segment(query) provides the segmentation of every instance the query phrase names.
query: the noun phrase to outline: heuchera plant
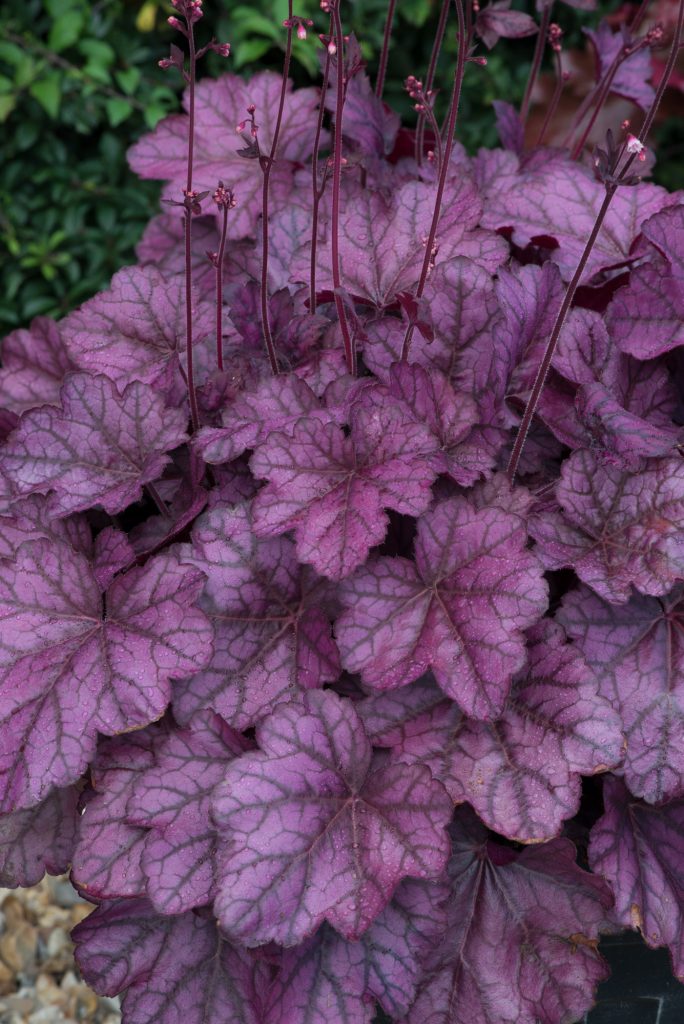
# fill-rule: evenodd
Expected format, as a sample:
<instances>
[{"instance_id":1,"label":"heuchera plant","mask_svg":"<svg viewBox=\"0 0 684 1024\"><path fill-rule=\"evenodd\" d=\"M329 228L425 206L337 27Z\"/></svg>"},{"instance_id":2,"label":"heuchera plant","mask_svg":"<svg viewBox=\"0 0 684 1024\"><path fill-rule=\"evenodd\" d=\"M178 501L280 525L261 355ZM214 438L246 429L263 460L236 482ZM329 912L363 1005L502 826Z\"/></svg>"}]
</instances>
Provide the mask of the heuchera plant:
<instances>
[{"instance_id":1,"label":"heuchera plant","mask_svg":"<svg viewBox=\"0 0 684 1024\"><path fill-rule=\"evenodd\" d=\"M325 0L321 86L294 90L287 79L291 41L312 27L289 8L284 73L196 81L196 63L209 47L227 57L228 43L197 44L202 0L173 0L180 43L162 63L187 79L186 112L170 117L131 149L130 164L143 177L164 179L167 209L152 220L139 248L140 262L58 324L41 318L2 343L0 489L0 882L22 886L69 867L75 886L98 907L73 933L82 974L102 994L122 993L125 1024L367 1024L376 1017L406 1024L567 1024L582 1017L608 970L596 948L600 932L633 926L651 946L669 945L676 975L684 981L684 363L684 197L640 180L650 165L646 139L681 41L684 3L669 42L658 27L640 35L646 3L618 36L605 24L594 34L598 77L564 150L524 145L524 123L547 42L563 88L562 32L542 0L540 25L505 2L444 4L428 74L406 82L419 122L407 129L381 99L394 6L388 16L378 82L370 83L340 0ZM538 32L523 110L497 104L502 147L469 157L456 140L462 77L487 74L477 45ZM643 107L641 127L617 126L593 155L583 152L590 123L611 90ZM460 43L444 125L434 107L440 42L450 31ZM649 82L648 49L667 43L669 57L656 90Z\"/></svg>"}]
</instances>

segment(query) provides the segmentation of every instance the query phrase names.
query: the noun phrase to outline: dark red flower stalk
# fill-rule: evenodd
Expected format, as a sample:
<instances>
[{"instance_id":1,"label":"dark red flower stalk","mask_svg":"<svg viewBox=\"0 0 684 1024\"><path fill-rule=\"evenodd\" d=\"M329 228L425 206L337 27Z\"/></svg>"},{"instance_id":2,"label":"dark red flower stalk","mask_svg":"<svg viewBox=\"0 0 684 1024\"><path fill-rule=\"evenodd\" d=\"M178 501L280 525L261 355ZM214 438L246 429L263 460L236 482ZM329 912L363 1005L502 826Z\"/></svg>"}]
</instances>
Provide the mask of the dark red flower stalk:
<instances>
[{"instance_id":1,"label":"dark red flower stalk","mask_svg":"<svg viewBox=\"0 0 684 1024\"><path fill-rule=\"evenodd\" d=\"M441 211L442 202L453 144L463 78L470 44L470 32L467 28L462 0L455 0L458 22L458 54L450 105L445 132L443 157L439 175L435 206L425 248L425 253L419 281L415 295L416 302L422 298L432 259L437 227ZM415 321L411 320L408 325L402 347L401 361L408 361L412 336L415 328Z\"/></svg>"},{"instance_id":2,"label":"dark red flower stalk","mask_svg":"<svg viewBox=\"0 0 684 1024\"><path fill-rule=\"evenodd\" d=\"M222 215L221 235L219 249L217 253L210 255L216 271L216 343L217 365L219 372L224 370L222 343L223 333L223 264L227 234L228 212L237 205L232 190L225 187L223 181L219 181L218 186L213 195L214 200Z\"/></svg>"},{"instance_id":3,"label":"dark red flower stalk","mask_svg":"<svg viewBox=\"0 0 684 1024\"><path fill-rule=\"evenodd\" d=\"M544 48L547 38L553 4L553 0L545 0L541 15L541 20L535 46L533 58L520 111L520 119L524 127L528 116L531 96L538 77L542 61Z\"/></svg>"},{"instance_id":4,"label":"dark red flower stalk","mask_svg":"<svg viewBox=\"0 0 684 1024\"><path fill-rule=\"evenodd\" d=\"M341 196L342 142L342 128L345 84L344 79L344 41L339 10L339 0L321 0L321 8L332 15L335 54L336 80L336 99L333 152L331 241L332 245L332 272L335 295L335 304L342 333L345 355L348 371L352 374L356 374L356 356L343 299L340 293L341 285L339 242L339 227Z\"/></svg>"}]
</instances>

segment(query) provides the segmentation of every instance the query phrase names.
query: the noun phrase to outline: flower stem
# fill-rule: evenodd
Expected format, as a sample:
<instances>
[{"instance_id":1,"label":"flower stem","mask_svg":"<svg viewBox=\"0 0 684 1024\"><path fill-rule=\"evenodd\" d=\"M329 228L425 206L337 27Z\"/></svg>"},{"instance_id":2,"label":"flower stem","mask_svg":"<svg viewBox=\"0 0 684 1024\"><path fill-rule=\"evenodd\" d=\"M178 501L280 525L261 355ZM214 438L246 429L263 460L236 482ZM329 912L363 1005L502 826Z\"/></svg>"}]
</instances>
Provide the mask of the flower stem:
<instances>
[{"instance_id":1,"label":"flower stem","mask_svg":"<svg viewBox=\"0 0 684 1024\"><path fill-rule=\"evenodd\" d=\"M444 147L432 220L426 243L426 249L419 280L414 299L419 302L423 295L432 259L432 255L442 203L453 144L461 91L470 39L467 32L463 6L463 0L455 0L458 22L458 54L448 118L444 136ZM407 362L409 357L411 342L416 322L412 319L408 325L402 347L401 361Z\"/></svg>"},{"instance_id":2,"label":"flower stem","mask_svg":"<svg viewBox=\"0 0 684 1024\"><path fill-rule=\"evenodd\" d=\"M450 0L443 0L440 12L439 20L436 31L425 81L425 92L431 91L445 32L450 4ZM420 112L416 126L415 147L415 159L419 166L422 162L424 143L426 113Z\"/></svg>"},{"instance_id":3,"label":"flower stem","mask_svg":"<svg viewBox=\"0 0 684 1024\"><path fill-rule=\"evenodd\" d=\"M318 170L320 142L325 111L325 101L330 70L331 57L327 47L320 97L318 115L312 159L312 227L310 269L310 291L309 312L313 315L316 311L316 269L319 210L326 182L326 171L324 171L323 180L319 189L318 178ZM332 19L327 33L329 38L332 34Z\"/></svg>"},{"instance_id":4,"label":"flower stem","mask_svg":"<svg viewBox=\"0 0 684 1024\"><path fill-rule=\"evenodd\" d=\"M200 425L199 412L194 381L193 350L192 270L192 250L191 246L192 222L192 213L190 197L192 192L194 151L195 115L196 54L194 35L194 24L189 16L186 21L189 50L189 119L188 140L184 234L185 248L185 298L186 320L186 353L188 393L192 427L193 431L197 431Z\"/></svg>"},{"instance_id":5,"label":"flower stem","mask_svg":"<svg viewBox=\"0 0 684 1024\"><path fill-rule=\"evenodd\" d=\"M341 286L339 240L339 225L341 198L342 140L342 127L344 100L344 67L343 50L344 44L339 7L340 0L334 0L331 5L336 51L336 103L333 157L331 245L332 249L332 270L335 304L342 334L347 367L350 374L356 375L356 356L353 342L342 297L340 293Z\"/></svg>"},{"instance_id":6,"label":"flower stem","mask_svg":"<svg viewBox=\"0 0 684 1024\"><path fill-rule=\"evenodd\" d=\"M541 146L543 142L545 135L556 111L560 100L564 82L563 75L561 50L559 50L554 53L556 68L556 80L554 92L546 113L537 141L536 145Z\"/></svg>"},{"instance_id":7,"label":"flower stem","mask_svg":"<svg viewBox=\"0 0 684 1024\"><path fill-rule=\"evenodd\" d=\"M532 93L538 77L542 61L551 15L553 0L546 0L542 9L540 25L536 41L534 54L520 110L520 119L524 127L527 120Z\"/></svg>"},{"instance_id":8,"label":"flower stem","mask_svg":"<svg viewBox=\"0 0 684 1024\"><path fill-rule=\"evenodd\" d=\"M223 263L226 243L228 216L228 204L222 206L222 228L219 248L216 258L216 342L217 366L219 371L224 371L223 350L223 331L222 327L223 311Z\"/></svg>"},{"instance_id":9,"label":"flower stem","mask_svg":"<svg viewBox=\"0 0 684 1024\"><path fill-rule=\"evenodd\" d=\"M292 0L288 0L288 12L286 46L281 89L278 109L270 152L266 161L262 164L263 176L262 199L262 256L261 279L261 309L263 333L272 374L278 375L278 364L270 324L268 305L268 279L269 235L268 231L269 189L271 170L275 159L281 127L290 66L293 25L293 7Z\"/></svg>"},{"instance_id":10,"label":"flower stem","mask_svg":"<svg viewBox=\"0 0 684 1024\"><path fill-rule=\"evenodd\" d=\"M393 21L395 12L396 0L389 0L387 13L384 30L383 40L375 89L375 93L378 98L382 97L386 73Z\"/></svg>"}]
</instances>

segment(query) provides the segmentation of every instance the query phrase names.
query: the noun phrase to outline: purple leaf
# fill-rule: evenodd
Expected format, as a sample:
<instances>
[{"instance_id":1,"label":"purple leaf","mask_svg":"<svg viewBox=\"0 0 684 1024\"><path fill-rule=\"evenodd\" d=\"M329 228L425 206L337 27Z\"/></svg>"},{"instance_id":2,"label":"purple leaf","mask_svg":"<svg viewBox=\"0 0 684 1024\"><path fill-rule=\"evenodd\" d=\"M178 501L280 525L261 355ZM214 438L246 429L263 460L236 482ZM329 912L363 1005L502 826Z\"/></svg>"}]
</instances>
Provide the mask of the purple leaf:
<instances>
[{"instance_id":1,"label":"purple leaf","mask_svg":"<svg viewBox=\"0 0 684 1024\"><path fill-rule=\"evenodd\" d=\"M671 594L660 599L635 596L627 604L616 607L601 600L584 588L566 595L558 617L597 675L601 694L611 702L621 716L627 743L624 772L630 790L650 802L657 802L684 795L684 607L682 588L678 586Z\"/></svg>"},{"instance_id":2,"label":"purple leaf","mask_svg":"<svg viewBox=\"0 0 684 1024\"><path fill-rule=\"evenodd\" d=\"M14 561L0 563L0 689L2 710L0 772L3 782L3 806L7 809L28 807L42 799L51 786L69 785L84 771L94 752L97 731L110 735L138 728L161 716L170 700L170 678L182 678L201 669L211 655L211 627L203 613L193 607L204 579L197 570L179 565L177 557L168 552L114 579L104 598L87 559L62 543L37 539L21 546Z\"/></svg>"},{"instance_id":3,"label":"purple leaf","mask_svg":"<svg viewBox=\"0 0 684 1024\"><path fill-rule=\"evenodd\" d=\"M684 464L676 458L654 460L634 474L621 466L598 460L589 450L577 451L564 462L556 494L560 510L541 513L530 522L530 532L537 542L537 551L548 569L569 566L602 597L617 604L629 600L632 584L640 592L657 596L664 595L676 580L684 577L684 534L679 525L684 514Z\"/></svg>"},{"instance_id":4,"label":"purple leaf","mask_svg":"<svg viewBox=\"0 0 684 1024\"><path fill-rule=\"evenodd\" d=\"M419 520L415 548L415 564L405 558L376 558L340 588L340 597L346 609L334 627L345 669L359 673L365 685L379 691L407 685L431 667L442 690L473 717L491 719L502 711L513 675L522 668L525 656L522 630L534 623L547 607L547 590L538 560L526 550L527 536L523 520L498 508L474 509L464 498L455 498L439 504Z\"/></svg>"},{"instance_id":5,"label":"purple leaf","mask_svg":"<svg viewBox=\"0 0 684 1024\"><path fill-rule=\"evenodd\" d=\"M296 422L289 435L275 432L255 451L250 464L254 475L270 482L255 499L253 525L257 536L274 536L293 528L297 539L297 557L331 579L342 579L363 563L371 547L383 541L387 524L386 507L408 515L418 516L429 506L431 486L437 474L431 459L439 443L432 433L394 403L375 401L367 409L361 400L354 404L349 416L350 436L334 423L323 424L311 415Z\"/></svg>"},{"instance_id":6,"label":"purple leaf","mask_svg":"<svg viewBox=\"0 0 684 1024\"><path fill-rule=\"evenodd\" d=\"M652 75L651 53L649 46L639 48L624 60L620 64L611 82L610 93L616 94L634 102L646 113L649 109L655 96L654 90L649 83ZM597 82L603 77L629 41L629 37L620 29L613 32L608 22L603 20L596 30L585 28L583 30L590 40L594 48L597 62L596 75Z\"/></svg>"},{"instance_id":7,"label":"purple leaf","mask_svg":"<svg viewBox=\"0 0 684 1024\"><path fill-rule=\"evenodd\" d=\"M221 936L213 921L188 913L176 917L158 916L146 900L124 900L100 906L73 930L78 967L86 981L102 995L114 995L124 990L122 1009L127 1024L223 1024L263 1024L263 997L269 985L269 967L246 951L232 945Z\"/></svg>"},{"instance_id":8,"label":"purple leaf","mask_svg":"<svg viewBox=\"0 0 684 1024\"><path fill-rule=\"evenodd\" d=\"M163 274L155 266L122 268L113 277L110 288L86 302L63 321L64 337L69 350L81 368L94 374L103 373L121 389L132 381L139 381L165 389L180 363L185 363L186 332L183 276ZM198 345L215 331L215 312L213 304L199 301L194 297L193 332L194 344Z\"/></svg>"},{"instance_id":9,"label":"purple leaf","mask_svg":"<svg viewBox=\"0 0 684 1024\"><path fill-rule=\"evenodd\" d=\"M529 666L514 684L504 712L498 722L486 723L464 720L453 730L443 751L441 770L437 774L457 803L468 800L488 827L512 839L537 842L557 835L564 819L572 817L579 808L581 774L588 775L607 770L621 760L623 743L619 717L605 698L598 695L594 676L576 650L564 643L562 631L545 619L530 631Z\"/></svg>"},{"instance_id":10,"label":"purple leaf","mask_svg":"<svg viewBox=\"0 0 684 1024\"><path fill-rule=\"evenodd\" d=\"M50 507L55 515L62 516L100 504L112 515L141 498L143 484L156 480L169 460L167 452L186 441L184 412L164 408L163 400L142 383L130 383L121 396L106 377L74 374L68 377L61 391L62 410L49 406L26 412L0 454L0 465L21 495L52 492Z\"/></svg>"},{"instance_id":11,"label":"purple leaf","mask_svg":"<svg viewBox=\"0 0 684 1024\"><path fill-rule=\"evenodd\" d=\"M462 812L453 827L454 851L449 870L452 892L448 908L449 922L445 938L437 945L427 963L429 976L406 1019L406 1024L466 1024L509 1021L519 1024L535 1024L577 1020L592 1006L594 989L609 971L596 951L599 929L604 925L611 898L605 883L576 866L573 844L561 838L517 853L490 840L471 812Z\"/></svg>"},{"instance_id":12,"label":"purple leaf","mask_svg":"<svg viewBox=\"0 0 684 1024\"><path fill-rule=\"evenodd\" d=\"M155 725L106 742L98 750L92 770L92 789L83 795L77 842L72 862L72 880L82 894L94 900L141 896L145 893L145 881L141 861L147 832L127 819L127 809L135 780L139 773L154 764L154 746L164 737L163 727Z\"/></svg>"},{"instance_id":13,"label":"purple leaf","mask_svg":"<svg viewBox=\"0 0 684 1024\"><path fill-rule=\"evenodd\" d=\"M0 816L0 885L5 887L30 886L36 885L46 872L55 875L63 873L71 862L78 819L77 811L78 793L76 788L54 790L36 807Z\"/></svg>"},{"instance_id":14,"label":"purple leaf","mask_svg":"<svg viewBox=\"0 0 684 1024\"><path fill-rule=\"evenodd\" d=\"M64 543L88 557L92 556L93 544L91 529L84 516L76 515L56 520L50 513L47 499L39 495L34 495L14 502L11 511L0 518L0 558L13 559L19 546L26 541L45 538Z\"/></svg>"},{"instance_id":15,"label":"purple leaf","mask_svg":"<svg viewBox=\"0 0 684 1024\"><path fill-rule=\"evenodd\" d=\"M351 76L345 84L342 125L344 137L363 153L373 156L384 157L389 155L393 149L400 122L400 117L374 94L369 78L364 71ZM333 74L326 95L325 107L331 112L333 125L335 123L336 81Z\"/></svg>"},{"instance_id":16,"label":"purple leaf","mask_svg":"<svg viewBox=\"0 0 684 1024\"><path fill-rule=\"evenodd\" d=\"M98 534L95 541L93 556L93 569L96 581L104 592L118 573L132 565L136 557L135 552L125 533L112 527L107 527Z\"/></svg>"},{"instance_id":17,"label":"purple leaf","mask_svg":"<svg viewBox=\"0 0 684 1024\"><path fill-rule=\"evenodd\" d=\"M194 717L186 729L169 732L155 748L153 764L133 778L126 813L126 822L146 828L141 864L146 883L147 894L158 913L177 914L211 902L214 894L214 861L215 831L209 816L211 793L224 776L227 763L249 748L249 744L216 715L205 712Z\"/></svg>"},{"instance_id":18,"label":"purple leaf","mask_svg":"<svg viewBox=\"0 0 684 1024\"><path fill-rule=\"evenodd\" d=\"M424 258L424 248L434 211L435 189L433 185L411 180L400 187L388 198L381 193L368 190L348 195L340 216L340 256L342 285L351 295L361 297L381 310L395 301L399 293L413 290L418 282ZM458 255L466 256L492 273L505 259L507 247L500 238L478 227L482 208L475 186L468 177L459 176L451 186L451 192L444 200L438 228L439 245L434 257L437 265ZM319 288L333 289L331 248L329 238L317 248L317 280ZM309 271L309 250L308 245L295 260L293 274L307 279Z\"/></svg>"},{"instance_id":19,"label":"purple leaf","mask_svg":"<svg viewBox=\"0 0 684 1024\"><path fill-rule=\"evenodd\" d=\"M591 867L607 879L615 895L615 916L622 925L638 929L647 944L653 948L664 945L670 948L675 976L684 982L684 885L681 868L684 851L684 799L657 808L649 807L632 798L621 780L609 776L604 782L603 794L605 813L592 830L589 851Z\"/></svg>"},{"instance_id":20,"label":"purple leaf","mask_svg":"<svg viewBox=\"0 0 684 1024\"><path fill-rule=\"evenodd\" d=\"M684 344L684 222L684 205L667 208L643 224L643 233L656 249L651 251L653 259L638 266L631 274L628 286L617 291L606 313L606 320L611 337L622 350L642 359L648 359L662 354Z\"/></svg>"},{"instance_id":21,"label":"purple leaf","mask_svg":"<svg viewBox=\"0 0 684 1024\"><path fill-rule=\"evenodd\" d=\"M438 473L447 473L457 482L465 486L472 484L479 475L479 465L473 468L470 458L471 452L462 446L477 420L477 408L473 399L466 393L456 393L444 374L435 368L426 369L418 365L398 361L390 370L390 394L396 399L404 403L418 422L427 425L439 442L440 446L433 463Z\"/></svg>"},{"instance_id":22,"label":"purple leaf","mask_svg":"<svg viewBox=\"0 0 684 1024\"><path fill-rule=\"evenodd\" d=\"M48 317L38 317L33 320L29 329L19 329L6 336L1 344L2 368L0 372L0 405L6 410L18 416L27 410L46 404L58 404L60 387L65 374L76 368L65 345L60 326Z\"/></svg>"},{"instance_id":23,"label":"purple leaf","mask_svg":"<svg viewBox=\"0 0 684 1024\"><path fill-rule=\"evenodd\" d=\"M248 449L252 449L265 442L270 434L276 431L288 431L300 418L308 415L322 422L330 421L330 414L324 409L309 386L295 374L285 374L263 380L254 391L243 392L222 411L223 428L204 428L195 437L193 445L207 463L214 464L232 461Z\"/></svg>"},{"instance_id":24,"label":"purple leaf","mask_svg":"<svg viewBox=\"0 0 684 1024\"><path fill-rule=\"evenodd\" d=\"M282 705L256 730L261 752L244 755L229 766L215 797L214 817L226 840L220 863L219 895L214 908L225 931L251 946L274 940L288 946L308 938L325 919L347 939L359 939L385 907L402 877L438 878L449 856L446 828L453 807L445 791L424 766L390 766L373 769L370 743L352 704L329 691L309 691L299 701Z\"/></svg>"},{"instance_id":25,"label":"purple leaf","mask_svg":"<svg viewBox=\"0 0 684 1024\"><path fill-rule=\"evenodd\" d=\"M337 679L340 671L339 656L331 634L331 625L326 609L329 587L298 565L291 538L256 539L252 531L249 505L241 505L229 510L219 507L206 514L194 529L192 551L183 556L206 575L207 581L201 606L215 626L215 652L206 669L186 682L175 686L174 708L183 722L197 709L211 707L236 729L251 727L281 701L293 697L299 689L317 687Z\"/></svg>"},{"instance_id":26,"label":"purple leaf","mask_svg":"<svg viewBox=\"0 0 684 1024\"><path fill-rule=\"evenodd\" d=\"M605 188L575 161L557 159L551 165L547 162L504 175L499 174L484 192L484 210L481 220L482 226L496 230L512 227L512 241L521 248L539 238L553 238L559 245L551 252L551 258L559 267L563 280L568 281L573 275L592 229L605 194ZM650 184L642 184L637 187L618 190L612 202L581 279L586 283L601 270L629 263L632 245L639 233L641 224L672 201L664 189Z\"/></svg>"},{"instance_id":27,"label":"purple leaf","mask_svg":"<svg viewBox=\"0 0 684 1024\"><path fill-rule=\"evenodd\" d=\"M522 154L524 147L524 128L517 109L510 103L495 99L492 104L496 115L497 130L501 144L505 149L510 150L518 155Z\"/></svg>"},{"instance_id":28,"label":"purple leaf","mask_svg":"<svg viewBox=\"0 0 684 1024\"><path fill-rule=\"evenodd\" d=\"M493 0L489 4L480 10L477 15L475 25L475 32L482 40L487 48L491 49L500 38L519 38L529 36L538 32L538 27L531 15L515 10L510 10L511 0Z\"/></svg>"},{"instance_id":29,"label":"purple leaf","mask_svg":"<svg viewBox=\"0 0 684 1024\"><path fill-rule=\"evenodd\" d=\"M618 455L631 467L638 469L641 458L676 454L673 450L684 438L683 430L674 426L660 426L629 411L600 383L581 385L576 398L576 405L579 417L595 444ZM643 375L645 383L652 384L654 375L652 368L648 367L649 372Z\"/></svg>"},{"instance_id":30,"label":"purple leaf","mask_svg":"<svg viewBox=\"0 0 684 1024\"><path fill-rule=\"evenodd\" d=\"M375 1015L374 998L388 1014L398 1016L406 1013L414 997L416 985L421 977L420 959L441 935L446 924L443 906L449 891L443 882L431 883L408 880L400 884L392 900L358 942L347 942L326 925L311 939L296 948L284 951L280 972L271 990L266 1016L267 1024L331 1024L331 1007L335 1006L335 1024L370 1024Z\"/></svg>"},{"instance_id":31,"label":"purple leaf","mask_svg":"<svg viewBox=\"0 0 684 1024\"><path fill-rule=\"evenodd\" d=\"M374 743L391 749L391 761L408 764L423 763L443 783L456 804L468 800L489 828L520 842L538 842L558 834L563 821L577 812L580 795L580 774L594 774L620 762L624 748L619 717L604 696L599 696L594 675L576 649L564 643L563 631L546 619L529 631L529 665L513 684L506 707L496 723L479 722L464 718L427 677L398 691L367 698L357 706Z\"/></svg>"},{"instance_id":32,"label":"purple leaf","mask_svg":"<svg viewBox=\"0 0 684 1024\"><path fill-rule=\"evenodd\" d=\"M255 104L259 146L262 153L269 154L279 103L282 80L279 74L265 71L254 74L248 82L229 73L215 80L205 77L196 86L194 187L197 191L214 190L219 179L229 182L238 204L228 217L228 234L232 240L254 235L261 208L262 171L257 160L245 160L237 154L249 135L236 134L236 125L245 118L246 107ZM271 172L271 201L273 210L283 205L292 189L293 164L305 161L312 153L316 122L315 113L319 97L318 88L298 89L295 94L288 82L277 161ZM152 133L144 136L129 150L129 164L140 177L162 179L169 183L164 193L166 197L179 200L186 181L188 118L184 115L172 115L161 122Z\"/></svg>"}]
</instances>

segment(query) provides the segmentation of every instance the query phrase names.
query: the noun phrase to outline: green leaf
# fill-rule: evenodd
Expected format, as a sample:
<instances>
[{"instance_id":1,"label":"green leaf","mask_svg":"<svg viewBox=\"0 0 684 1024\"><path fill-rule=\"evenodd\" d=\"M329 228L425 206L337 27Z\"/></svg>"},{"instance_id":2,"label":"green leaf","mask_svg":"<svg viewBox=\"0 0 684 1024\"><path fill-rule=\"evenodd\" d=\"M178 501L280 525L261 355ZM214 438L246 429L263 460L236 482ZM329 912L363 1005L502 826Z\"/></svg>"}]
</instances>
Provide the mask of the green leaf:
<instances>
[{"instance_id":1,"label":"green leaf","mask_svg":"<svg viewBox=\"0 0 684 1024\"><path fill-rule=\"evenodd\" d=\"M56 119L59 112L61 100L61 75L56 70L47 73L30 85L29 92L43 108L52 119Z\"/></svg>"},{"instance_id":2,"label":"green leaf","mask_svg":"<svg viewBox=\"0 0 684 1024\"><path fill-rule=\"evenodd\" d=\"M28 55L24 54L21 61L17 63L15 71L14 80L16 86L21 89L29 85L33 80L38 72L38 68L35 61Z\"/></svg>"},{"instance_id":3,"label":"green leaf","mask_svg":"<svg viewBox=\"0 0 684 1024\"><path fill-rule=\"evenodd\" d=\"M132 105L126 100L115 98L106 100L105 106L110 125L116 127L129 117L133 111Z\"/></svg>"},{"instance_id":4,"label":"green leaf","mask_svg":"<svg viewBox=\"0 0 684 1024\"><path fill-rule=\"evenodd\" d=\"M271 47L272 43L266 40L251 39L236 45L233 51L234 57L234 65L237 70L246 64L257 60L265 54Z\"/></svg>"},{"instance_id":5,"label":"green leaf","mask_svg":"<svg viewBox=\"0 0 684 1024\"><path fill-rule=\"evenodd\" d=\"M146 126L151 129L155 128L159 121L165 117L167 112L165 108L157 105L146 106L146 108L143 115Z\"/></svg>"},{"instance_id":6,"label":"green leaf","mask_svg":"<svg viewBox=\"0 0 684 1024\"><path fill-rule=\"evenodd\" d=\"M48 38L48 47L58 53L72 45L77 41L84 25L85 19L83 11L71 9L60 14L52 24Z\"/></svg>"},{"instance_id":7,"label":"green leaf","mask_svg":"<svg viewBox=\"0 0 684 1024\"><path fill-rule=\"evenodd\" d=\"M116 60L116 53L112 46L100 40L87 37L80 40L77 47L78 51L90 61L101 66L106 67L110 66Z\"/></svg>"},{"instance_id":8,"label":"green leaf","mask_svg":"<svg viewBox=\"0 0 684 1024\"><path fill-rule=\"evenodd\" d=\"M127 69L115 72L115 79L122 91L128 95L132 95L136 91L141 79L141 73L138 68L132 67L127 68Z\"/></svg>"},{"instance_id":9,"label":"green leaf","mask_svg":"<svg viewBox=\"0 0 684 1024\"><path fill-rule=\"evenodd\" d=\"M0 97L0 123L5 122L13 110L16 105L16 96L13 94L2 94Z\"/></svg>"},{"instance_id":10,"label":"green leaf","mask_svg":"<svg viewBox=\"0 0 684 1024\"><path fill-rule=\"evenodd\" d=\"M432 8L429 0L403 0L400 10L402 17L412 25L416 27L422 27L425 23L430 14Z\"/></svg>"},{"instance_id":11,"label":"green leaf","mask_svg":"<svg viewBox=\"0 0 684 1024\"><path fill-rule=\"evenodd\" d=\"M15 66L21 63L25 55L23 50L16 44L2 40L0 40L0 59L11 65Z\"/></svg>"}]
</instances>

